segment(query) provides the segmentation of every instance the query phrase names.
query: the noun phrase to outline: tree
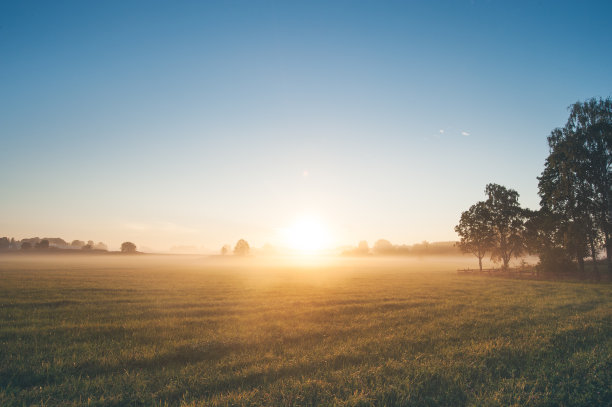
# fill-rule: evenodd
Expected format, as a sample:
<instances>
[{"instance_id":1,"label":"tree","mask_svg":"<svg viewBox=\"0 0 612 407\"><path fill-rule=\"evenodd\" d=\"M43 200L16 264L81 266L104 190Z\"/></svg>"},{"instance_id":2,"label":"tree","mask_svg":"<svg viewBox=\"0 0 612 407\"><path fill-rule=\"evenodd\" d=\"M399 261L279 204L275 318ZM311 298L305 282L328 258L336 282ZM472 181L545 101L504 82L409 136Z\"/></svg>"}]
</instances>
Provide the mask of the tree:
<instances>
[{"instance_id":1,"label":"tree","mask_svg":"<svg viewBox=\"0 0 612 407\"><path fill-rule=\"evenodd\" d=\"M234 253L235 255L244 256L248 255L250 251L250 247L248 243L248 242L243 239L240 239L236 244L234 249Z\"/></svg>"},{"instance_id":2,"label":"tree","mask_svg":"<svg viewBox=\"0 0 612 407\"><path fill-rule=\"evenodd\" d=\"M577 261L580 269L584 271L584 258L590 254L596 267L597 252L602 246L606 248L608 270L612 272L612 124L612 99L591 99L582 103L578 102L571 106L569 118L565 126L553 130L548 138L550 152L545 163L545 168L539 179L539 190L542 208L558 219L558 239L569 256Z\"/></svg>"},{"instance_id":3,"label":"tree","mask_svg":"<svg viewBox=\"0 0 612 407\"><path fill-rule=\"evenodd\" d=\"M222 256L223 254L224 256L230 253L231 251L231 246L226 244L225 246L224 244L220 251Z\"/></svg>"},{"instance_id":4,"label":"tree","mask_svg":"<svg viewBox=\"0 0 612 407\"><path fill-rule=\"evenodd\" d=\"M360 241L357 248L356 247L355 253L361 255L365 255L369 254L369 247L367 241L363 240L364 241Z\"/></svg>"},{"instance_id":5,"label":"tree","mask_svg":"<svg viewBox=\"0 0 612 407\"><path fill-rule=\"evenodd\" d=\"M31 243L26 241L21 244L21 250L30 250L32 248L32 244Z\"/></svg>"},{"instance_id":6,"label":"tree","mask_svg":"<svg viewBox=\"0 0 612 407\"><path fill-rule=\"evenodd\" d=\"M35 244L35 248L38 249L42 250L49 249L49 241L45 239L44 239L39 242Z\"/></svg>"},{"instance_id":7,"label":"tree","mask_svg":"<svg viewBox=\"0 0 612 407\"><path fill-rule=\"evenodd\" d=\"M482 269L482 259L486 253L492 251L495 237L491 225L491 215L486 203L481 201L473 205L466 211L462 213L459 223L454 229L460 237L459 248L465 253L473 253L478 259L480 272Z\"/></svg>"},{"instance_id":8,"label":"tree","mask_svg":"<svg viewBox=\"0 0 612 407\"><path fill-rule=\"evenodd\" d=\"M123 242L121 245L121 252L124 253L135 253L137 248L135 244L131 242Z\"/></svg>"},{"instance_id":9,"label":"tree","mask_svg":"<svg viewBox=\"0 0 612 407\"><path fill-rule=\"evenodd\" d=\"M107 245L102 242L99 242L92 247L96 250L107 251L108 249Z\"/></svg>"},{"instance_id":10,"label":"tree","mask_svg":"<svg viewBox=\"0 0 612 407\"><path fill-rule=\"evenodd\" d=\"M518 199L519 195L516 191L497 184L488 184L485 189L488 198L484 203L488 212L490 229L493 237L493 243L490 257L494 260L501 260L503 269L508 269L511 258L520 256L525 251L524 230L525 212L520 206Z\"/></svg>"},{"instance_id":11,"label":"tree","mask_svg":"<svg viewBox=\"0 0 612 407\"><path fill-rule=\"evenodd\" d=\"M81 247L85 246L85 242L83 241L78 240L74 240L71 242L71 246L73 246L77 248L81 248Z\"/></svg>"},{"instance_id":12,"label":"tree","mask_svg":"<svg viewBox=\"0 0 612 407\"><path fill-rule=\"evenodd\" d=\"M385 239L380 239L374 243L373 249L374 253L382 255L387 254L391 254L394 252L394 248L391 242Z\"/></svg>"},{"instance_id":13,"label":"tree","mask_svg":"<svg viewBox=\"0 0 612 407\"><path fill-rule=\"evenodd\" d=\"M6 237L1 237L0 240L0 250L4 250L9 248L10 246L10 240Z\"/></svg>"}]
</instances>

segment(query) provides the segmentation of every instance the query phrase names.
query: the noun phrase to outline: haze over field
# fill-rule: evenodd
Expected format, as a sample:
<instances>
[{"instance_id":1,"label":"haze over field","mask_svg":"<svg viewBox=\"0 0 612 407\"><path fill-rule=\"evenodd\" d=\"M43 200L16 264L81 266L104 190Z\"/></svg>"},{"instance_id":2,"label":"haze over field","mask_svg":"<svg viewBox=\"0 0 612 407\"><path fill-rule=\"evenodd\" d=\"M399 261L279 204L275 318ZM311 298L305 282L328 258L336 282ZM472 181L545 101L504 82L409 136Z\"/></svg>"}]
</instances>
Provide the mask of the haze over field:
<instances>
[{"instance_id":1,"label":"haze over field","mask_svg":"<svg viewBox=\"0 0 612 407\"><path fill-rule=\"evenodd\" d=\"M161 250L177 247L215 250L245 237L254 248L267 244L312 250L387 239L396 244L458 240L453 228L462 212L480 198L487 183L496 182L519 191L523 206L534 209L539 205L537 178L548 152L546 135L566 122L569 104L595 96L608 97L612 88L612 34L609 28L612 5L606 1L578 2L499 2L477 1L431 2L171 2L5 2L0 3L0 154L1 170L0 235L18 238L45 236L102 241L115 251L123 241L135 241L139 247Z\"/></svg>"}]
</instances>

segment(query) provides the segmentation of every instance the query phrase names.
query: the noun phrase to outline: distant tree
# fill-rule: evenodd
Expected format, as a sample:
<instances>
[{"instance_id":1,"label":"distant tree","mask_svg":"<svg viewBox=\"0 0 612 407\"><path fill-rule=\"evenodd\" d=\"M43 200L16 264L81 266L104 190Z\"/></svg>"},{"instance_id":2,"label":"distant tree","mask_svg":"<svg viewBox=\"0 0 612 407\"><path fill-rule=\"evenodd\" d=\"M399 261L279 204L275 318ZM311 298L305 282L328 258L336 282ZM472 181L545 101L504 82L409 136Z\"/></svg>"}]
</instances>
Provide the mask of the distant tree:
<instances>
[{"instance_id":1,"label":"distant tree","mask_svg":"<svg viewBox=\"0 0 612 407\"><path fill-rule=\"evenodd\" d=\"M356 248L355 253L361 255L368 255L370 250L367 241L363 240L358 243L358 247Z\"/></svg>"},{"instance_id":2,"label":"distant tree","mask_svg":"<svg viewBox=\"0 0 612 407\"><path fill-rule=\"evenodd\" d=\"M14 238L14 237L10 239L10 248L16 248L16 242Z\"/></svg>"},{"instance_id":3,"label":"distant tree","mask_svg":"<svg viewBox=\"0 0 612 407\"><path fill-rule=\"evenodd\" d=\"M21 244L21 250L30 250L32 248L32 244L30 242L26 241Z\"/></svg>"},{"instance_id":4,"label":"distant tree","mask_svg":"<svg viewBox=\"0 0 612 407\"><path fill-rule=\"evenodd\" d=\"M473 253L478 259L480 272L482 270L482 260L486 253L492 251L494 244L494 234L491 225L491 215L485 202L478 202L470 207L468 210L462 213L459 223L454 229L460 237L459 248L465 253Z\"/></svg>"},{"instance_id":5,"label":"distant tree","mask_svg":"<svg viewBox=\"0 0 612 407\"><path fill-rule=\"evenodd\" d=\"M10 246L10 240L6 237L1 237L0 240L0 250L5 250L9 248Z\"/></svg>"},{"instance_id":6,"label":"distant tree","mask_svg":"<svg viewBox=\"0 0 612 407\"><path fill-rule=\"evenodd\" d=\"M80 240L74 240L71 242L71 246L75 247L80 248L84 246L85 246L85 242Z\"/></svg>"},{"instance_id":7,"label":"distant tree","mask_svg":"<svg viewBox=\"0 0 612 407\"><path fill-rule=\"evenodd\" d=\"M374 253L382 255L387 254L392 254L394 251L394 247L390 241L384 239L380 239L374 243L373 249Z\"/></svg>"},{"instance_id":8,"label":"distant tree","mask_svg":"<svg viewBox=\"0 0 612 407\"><path fill-rule=\"evenodd\" d=\"M486 209L488 213L489 223L493 237L492 255L492 259L502 261L502 268L508 269L511 257L517 257L525 252L525 239L524 235L525 229L525 212L520 206L518 199L519 195L516 191L497 184L488 184L485 189L488 198L485 202Z\"/></svg>"},{"instance_id":9,"label":"distant tree","mask_svg":"<svg viewBox=\"0 0 612 407\"><path fill-rule=\"evenodd\" d=\"M98 250L107 251L108 249L107 245L102 242L99 242L92 247L96 250Z\"/></svg>"},{"instance_id":10,"label":"distant tree","mask_svg":"<svg viewBox=\"0 0 612 407\"><path fill-rule=\"evenodd\" d=\"M84 245L82 248L81 246L81 250L91 250L94 248L89 244Z\"/></svg>"},{"instance_id":11,"label":"distant tree","mask_svg":"<svg viewBox=\"0 0 612 407\"><path fill-rule=\"evenodd\" d=\"M41 250L49 249L49 241L45 239L44 239L39 242L35 244L35 248Z\"/></svg>"},{"instance_id":12,"label":"distant tree","mask_svg":"<svg viewBox=\"0 0 612 407\"><path fill-rule=\"evenodd\" d=\"M234 248L234 254L236 255L243 256L248 255L250 251L250 247L247 241L243 240L245 239L240 239L236 244Z\"/></svg>"},{"instance_id":13,"label":"distant tree","mask_svg":"<svg viewBox=\"0 0 612 407\"><path fill-rule=\"evenodd\" d=\"M221 255L226 255L230 253L231 251L231 246L226 244L227 245L223 245L220 252L221 252Z\"/></svg>"},{"instance_id":14,"label":"distant tree","mask_svg":"<svg viewBox=\"0 0 612 407\"><path fill-rule=\"evenodd\" d=\"M121 245L121 252L124 253L135 253L137 248L135 244L131 242L123 242Z\"/></svg>"}]
</instances>

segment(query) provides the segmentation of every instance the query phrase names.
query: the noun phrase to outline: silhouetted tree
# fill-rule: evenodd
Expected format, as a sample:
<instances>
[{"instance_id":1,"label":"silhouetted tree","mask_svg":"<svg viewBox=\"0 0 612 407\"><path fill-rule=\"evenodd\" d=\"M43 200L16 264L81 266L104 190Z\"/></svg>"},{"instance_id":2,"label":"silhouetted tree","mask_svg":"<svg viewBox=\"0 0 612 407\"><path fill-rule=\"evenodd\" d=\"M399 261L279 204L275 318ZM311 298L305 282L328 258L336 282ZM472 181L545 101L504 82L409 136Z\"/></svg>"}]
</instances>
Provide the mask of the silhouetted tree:
<instances>
[{"instance_id":1,"label":"silhouetted tree","mask_svg":"<svg viewBox=\"0 0 612 407\"><path fill-rule=\"evenodd\" d=\"M517 257L524 253L525 249L524 232L525 211L520 206L518 199L519 195L516 191L497 184L488 184L485 189L488 198L484 203L488 214L490 226L494 244L491 249L491 257L495 260L501 260L503 269L508 269L511 257Z\"/></svg>"},{"instance_id":2,"label":"silhouetted tree","mask_svg":"<svg viewBox=\"0 0 612 407\"><path fill-rule=\"evenodd\" d=\"M478 259L480 272L482 269L482 259L486 253L492 251L495 243L495 237L493 228L491 222L491 214L485 202L478 202L470 207L467 211L463 212L460 219L459 224L455 226L455 230L460 237L459 248L465 253L473 253Z\"/></svg>"},{"instance_id":3,"label":"silhouetted tree","mask_svg":"<svg viewBox=\"0 0 612 407\"><path fill-rule=\"evenodd\" d=\"M248 255L250 251L250 247L247 241L243 240L245 239L240 239L236 244L234 248L234 254L236 255L243 256Z\"/></svg>"},{"instance_id":4,"label":"silhouetted tree","mask_svg":"<svg viewBox=\"0 0 612 407\"><path fill-rule=\"evenodd\" d=\"M392 254L394 251L394 247L390 241L384 239L380 239L375 242L373 249L374 253L379 254Z\"/></svg>"},{"instance_id":5,"label":"silhouetted tree","mask_svg":"<svg viewBox=\"0 0 612 407\"><path fill-rule=\"evenodd\" d=\"M10 246L10 240L6 237L1 237L0 240L0 250L5 250L9 248Z\"/></svg>"},{"instance_id":6,"label":"silhouetted tree","mask_svg":"<svg viewBox=\"0 0 612 407\"><path fill-rule=\"evenodd\" d=\"M80 248L84 246L86 242L78 240L74 240L71 242L71 246L72 246Z\"/></svg>"},{"instance_id":7,"label":"silhouetted tree","mask_svg":"<svg viewBox=\"0 0 612 407\"><path fill-rule=\"evenodd\" d=\"M231 251L231 246L226 244L221 249L221 255L226 255L230 253Z\"/></svg>"},{"instance_id":8,"label":"silhouetted tree","mask_svg":"<svg viewBox=\"0 0 612 407\"><path fill-rule=\"evenodd\" d=\"M21 244L21 250L30 250L32 248L32 244L31 243L26 241Z\"/></svg>"},{"instance_id":9,"label":"silhouetted tree","mask_svg":"<svg viewBox=\"0 0 612 407\"><path fill-rule=\"evenodd\" d=\"M612 271L612 98L603 100L591 99L582 103L578 102L571 106L569 119L563 128L554 129L548 139L550 150L543 173L539 178L539 190L542 208L557 218L559 222L558 233L563 235L562 245L571 257L577 260L580 269L584 270L584 258L590 253L595 266L598 249L603 245L606 249L608 270Z\"/></svg>"},{"instance_id":10,"label":"silhouetted tree","mask_svg":"<svg viewBox=\"0 0 612 407\"><path fill-rule=\"evenodd\" d=\"M35 248L40 250L44 250L49 248L49 241L45 239L44 239L37 243L36 242Z\"/></svg>"},{"instance_id":11,"label":"silhouetted tree","mask_svg":"<svg viewBox=\"0 0 612 407\"><path fill-rule=\"evenodd\" d=\"M363 240L358 243L358 246L355 252L357 254L361 255L365 255L369 254L369 246L367 242L368 241Z\"/></svg>"},{"instance_id":12,"label":"silhouetted tree","mask_svg":"<svg viewBox=\"0 0 612 407\"><path fill-rule=\"evenodd\" d=\"M96 250L100 250L107 251L108 249L107 245L102 242L99 242L92 247Z\"/></svg>"},{"instance_id":13,"label":"silhouetted tree","mask_svg":"<svg viewBox=\"0 0 612 407\"><path fill-rule=\"evenodd\" d=\"M127 241L129 242L123 242L121 245L121 252L124 253L135 253L137 248L135 244L131 242Z\"/></svg>"}]
</instances>

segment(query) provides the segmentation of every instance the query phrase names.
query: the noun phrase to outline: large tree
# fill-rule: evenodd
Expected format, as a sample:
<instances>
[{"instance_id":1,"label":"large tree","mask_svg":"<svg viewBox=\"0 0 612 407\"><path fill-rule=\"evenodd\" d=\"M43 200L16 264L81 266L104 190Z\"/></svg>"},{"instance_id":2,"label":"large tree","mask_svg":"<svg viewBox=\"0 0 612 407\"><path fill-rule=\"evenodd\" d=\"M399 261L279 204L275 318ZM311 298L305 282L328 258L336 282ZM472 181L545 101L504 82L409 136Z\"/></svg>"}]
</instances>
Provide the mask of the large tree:
<instances>
[{"instance_id":1,"label":"large tree","mask_svg":"<svg viewBox=\"0 0 612 407\"><path fill-rule=\"evenodd\" d=\"M129 242L123 242L121 245L121 252L124 253L136 253L137 248L135 244L131 242L127 241Z\"/></svg>"},{"instance_id":2,"label":"large tree","mask_svg":"<svg viewBox=\"0 0 612 407\"><path fill-rule=\"evenodd\" d=\"M612 272L612 189L612 99L591 99L582 103L576 103L570 107L570 115L565 127L553 130L548 138L550 153L546 161L544 171L539 178L539 190L542 208L558 220L558 234L562 236L562 245L568 254L577 261L580 269L584 270L584 257L590 254L596 266L597 251L604 245L607 253L608 270Z\"/></svg>"},{"instance_id":3,"label":"large tree","mask_svg":"<svg viewBox=\"0 0 612 407\"><path fill-rule=\"evenodd\" d=\"M462 213L459 224L455 226L455 230L461 239L458 245L461 250L466 253L473 253L478 259L480 272L482 270L482 259L486 253L492 250L494 241L494 237L490 223L490 213L485 202L478 202Z\"/></svg>"},{"instance_id":4,"label":"large tree","mask_svg":"<svg viewBox=\"0 0 612 407\"><path fill-rule=\"evenodd\" d=\"M234 250L234 254L240 256L244 256L248 255L250 251L250 247L247 241L243 239L240 239L236 244Z\"/></svg>"},{"instance_id":5,"label":"large tree","mask_svg":"<svg viewBox=\"0 0 612 407\"><path fill-rule=\"evenodd\" d=\"M521 208L518 200L519 196L518 192L497 184L488 184L485 189L488 198L484 203L489 213L489 217L490 230L493 236L493 242L491 255L492 259L502 261L502 265L503 269L508 269L511 258L519 256L525 252L525 242L524 238L525 224L525 211Z\"/></svg>"}]
</instances>

